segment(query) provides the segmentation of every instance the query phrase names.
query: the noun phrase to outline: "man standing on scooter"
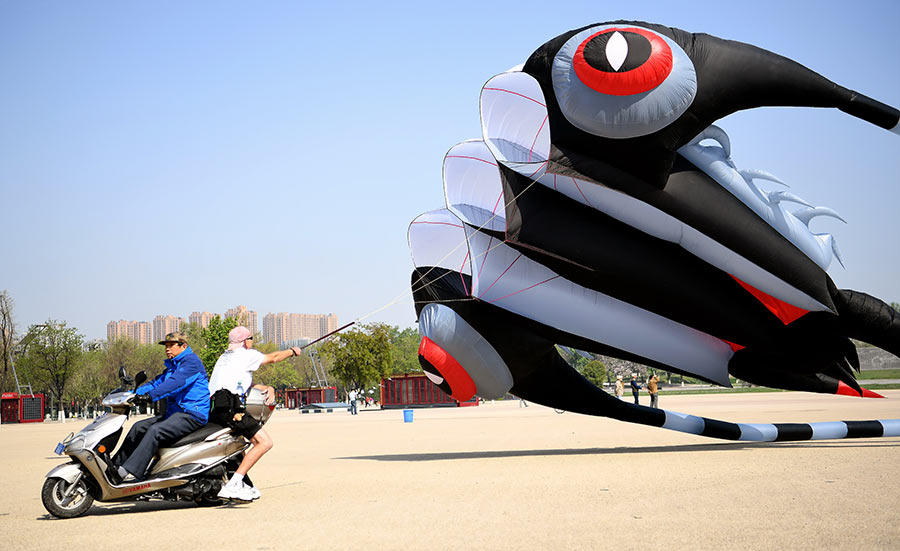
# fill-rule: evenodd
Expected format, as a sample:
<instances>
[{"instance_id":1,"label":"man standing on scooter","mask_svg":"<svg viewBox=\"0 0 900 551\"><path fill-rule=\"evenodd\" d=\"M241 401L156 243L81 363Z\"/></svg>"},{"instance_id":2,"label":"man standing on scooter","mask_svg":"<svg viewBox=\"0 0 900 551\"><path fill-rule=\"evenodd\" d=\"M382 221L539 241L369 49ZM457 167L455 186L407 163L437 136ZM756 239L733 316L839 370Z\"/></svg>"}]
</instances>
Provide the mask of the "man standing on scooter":
<instances>
[{"instance_id":1,"label":"man standing on scooter","mask_svg":"<svg viewBox=\"0 0 900 551\"><path fill-rule=\"evenodd\" d=\"M159 376L136 389L136 395L147 395L152 402L167 398L165 416L158 416L135 423L131 428L114 460L118 466L117 473L125 482L144 478L145 471L160 445L172 443L184 436L202 427L207 423L210 406L210 399L206 370L200 359L188 345L185 334L181 332L168 333L159 344L164 345L166 354L165 369Z\"/></svg>"}]
</instances>

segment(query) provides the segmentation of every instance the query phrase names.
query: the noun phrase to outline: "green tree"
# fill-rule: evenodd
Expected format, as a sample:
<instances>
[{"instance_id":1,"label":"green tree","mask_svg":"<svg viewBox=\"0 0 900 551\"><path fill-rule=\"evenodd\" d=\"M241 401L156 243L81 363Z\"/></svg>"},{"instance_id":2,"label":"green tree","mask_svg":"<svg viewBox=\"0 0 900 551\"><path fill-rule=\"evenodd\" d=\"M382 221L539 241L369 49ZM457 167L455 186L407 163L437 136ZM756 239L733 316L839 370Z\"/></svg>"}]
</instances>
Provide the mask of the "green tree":
<instances>
[{"instance_id":1,"label":"green tree","mask_svg":"<svg viewBox=\"0 0 900 551\"><path fill-rule=\"evenodd\" d=\"M557 346L556 349L561 355L572 367L580 372L582 368L592 360L589 358L582 355L570 348Z\"/></svg>"},{"instance_id":2,"label":"green tree","mask_svg":"<svg viewBox=\"0 0 900 551\"><path fill-rule=\"evenodd\" d=\"M228 335L231 329L239 325L237 320L229 316L223 320L218 315L213 317L208 326L200 331L200 340L203 341L195 346L191 343L194 351L200 358L206 368L208 374L211 374L213 368L217 360L228 347L229 342Z\"/></svg>"},{"instance_id":3,"label":"green tree","mask_svg":"<svg viewBox=\"0 0 900 551\"><path fill-rule=\"evenodd\" d=\"M397 327L392 327L389 331L391 337L392 357L392 361L389 373L393 375L423 372L418 360L418 350L420 339L417 329L413 328L408 328L401 330Z\"/></svg>"},{"instance_id":4,"label":"green tree","mask_svg":"<svg viewBox=\"0 0 900 551\"><path fill-rule=\"evenodd\" d=\"M376 323L361 326L338 336L320 347L321 354L332 362L331 372L346 388L369 388L375 386L388 372L392 363L392 350L389 327L384 324Z\"/></svg>"},{"instance_id":5,"label":"green tree","mask_svg":"<svg viewBox=\"0 0 900 551\"><path fill-rule=\"evenodd\" d=\"M302 380L298 366L299 362L305 357L300 356L298 357L291 357L280 362L263 365L253 374L253 382L256 384L262 384L270 386L277 389L290 388L294 388L300 386ZM264 354L266 354L277 351L278 347L273 343L264 343L257 345L253 345L255 349Z\"/></svg>"},{"instance_id":6,"label":"green tree","mask_svg":"<svg viewBox=\"0 0 900 551\"><path fill-rule=\"evenodd\" d=\"M113 377L114 381L117 381L118 367L124 367L127 373L133 376L140 371L145 371L148 379L152 379L164 369L165 351L163 346L156 344L141 344L131 339L125 338L118 338L108 343L107 349L98 357L102 364L102 369Z\"/></svg>"},{"instance_id":7,"label":"green tree","mask_svg":"<svg viewBox=\"0 0 900 551\"><path fill-rule=\"evenodd\" d=\"M99 406L102 399L108 392L119 385L116 369L109 367L107 351L100 349L83 353L79 365L73 374L67 387L66 398L75 400L81 404Z\"/></svg>"},{"instance_id":8,"label":"green tree","mask_svg":"<svg viewBox=\"0 0 900 551\"><path fill-rule=\"evenodd\" d=\"M595 385L602 388L607 378L607 373L606 366L600 361L595 359L587 362L579 369L582 375Z\"/></svg>"},{"instance_id":9,"label":"green tree","mask_svg":"<svg viewBox=\"0 0 900 551\"><path fill-rule=\"evenodd\" d=\"M180 326L181 332L185 333L189 344L195 351L205 347L206 344L202 334L204 330L199 323L185 323Z\"/></svg>"},{"instance_id":10,"label":"green tree","mask_svg":"<svg viewBox=\"0 0 900 551\"><path fill-rule=\"evenodd\" d=\"M30 343L21 363L33 382L50 391L52 397L62 409L67 385L81 363L83 336L77 333L77 329L68 327L65 322L58 323L53 320L48 320L45 327L35 332L35 336Z\"/></svg>"}]
</instances>

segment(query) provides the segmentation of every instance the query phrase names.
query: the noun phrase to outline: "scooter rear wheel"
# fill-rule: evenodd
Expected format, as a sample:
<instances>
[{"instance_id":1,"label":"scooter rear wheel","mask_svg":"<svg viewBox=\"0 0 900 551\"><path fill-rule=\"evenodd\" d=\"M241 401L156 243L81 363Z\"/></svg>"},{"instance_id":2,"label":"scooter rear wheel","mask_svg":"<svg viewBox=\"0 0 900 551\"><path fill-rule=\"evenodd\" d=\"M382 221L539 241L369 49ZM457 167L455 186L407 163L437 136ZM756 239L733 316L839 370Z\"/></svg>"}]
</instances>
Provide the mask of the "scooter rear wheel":
<instances>
[{"instance_id":1,"label":"scooter rear wheel","mask_svg":"<svg viewBox=\"0 0 900 551\"><path fill-rule=\"evenodd\" d=\"M74 487L64 479L56 477L45 479L41 493L42 503L47 511L58 518L73 518L84 514L91 506L94 500L90 494L84 480L80 479L75 483ZM68 498L65 493L71 489Z\"/></svg>"}]
</instances>

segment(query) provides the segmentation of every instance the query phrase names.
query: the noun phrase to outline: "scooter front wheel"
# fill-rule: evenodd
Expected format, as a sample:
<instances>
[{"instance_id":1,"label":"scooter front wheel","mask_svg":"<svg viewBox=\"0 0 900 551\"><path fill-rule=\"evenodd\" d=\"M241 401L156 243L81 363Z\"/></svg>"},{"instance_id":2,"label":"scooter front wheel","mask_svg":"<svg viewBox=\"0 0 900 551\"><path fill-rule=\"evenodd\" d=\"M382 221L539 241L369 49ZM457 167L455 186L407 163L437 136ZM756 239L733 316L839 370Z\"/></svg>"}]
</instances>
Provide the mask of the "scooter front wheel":
<instances>
[{"instance_id":1,"label":"scooter front wheel","mask_svg":"<svg viewBox=\"0 0 900 551\"><path fill-rule=\"evenodd\" d=\"M91 506L94 500L90 494L83 479L76 481L74 485L61 478L53 477L45 480L41 493L42 503L47 511L58 518L73 518L84 514Z\"/></svg>"}]
</instances>

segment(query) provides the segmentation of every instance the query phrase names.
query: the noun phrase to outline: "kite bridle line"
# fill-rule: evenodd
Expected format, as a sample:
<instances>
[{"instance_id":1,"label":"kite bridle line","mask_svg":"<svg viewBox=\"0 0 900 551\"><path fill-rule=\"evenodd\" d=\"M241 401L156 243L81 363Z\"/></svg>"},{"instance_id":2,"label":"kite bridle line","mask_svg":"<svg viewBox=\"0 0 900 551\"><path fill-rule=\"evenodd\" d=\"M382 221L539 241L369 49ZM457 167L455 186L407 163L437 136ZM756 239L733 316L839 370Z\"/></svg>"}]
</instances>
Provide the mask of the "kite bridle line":
<instances>
[{"instance_id":1,"label":"kite bridle line","mask_svg":"<svg viewBox=\"0 0 900 551\"><path fill-rule=\"evenodd\" d=\"M410 285L413 287L412 293L422 290L435 283L448 274L444 274L426 283L420 287L415 287L424 279L442 262L448 258L453 254L462 246L468 244L468 235L451 250ZM359 322L373 315L399 303L408 295L405 291L381 307L355 319L354 323ZM525 188L505 203L503 211L526 192L539 180L532 177L548 164L548 161L544 161L538 169L534 171L530 177L531 181ZM488 254L491 250L504 244L504 241L498 240L497 244L487 249L482 253L472 258L473 262L482 257ZM496 211L483 224L474 229L476 232L482 230L499 215ZM426 301L437 303L466 301L475 300L474 296L473 298L447 300L441 301ZM414 300L412 304L417 304Z\"/></svg>"}]
</instances>

